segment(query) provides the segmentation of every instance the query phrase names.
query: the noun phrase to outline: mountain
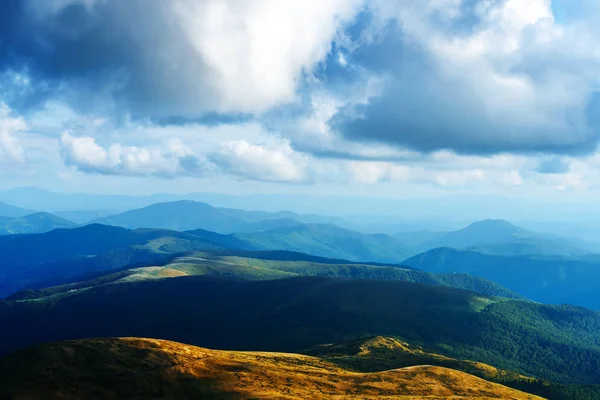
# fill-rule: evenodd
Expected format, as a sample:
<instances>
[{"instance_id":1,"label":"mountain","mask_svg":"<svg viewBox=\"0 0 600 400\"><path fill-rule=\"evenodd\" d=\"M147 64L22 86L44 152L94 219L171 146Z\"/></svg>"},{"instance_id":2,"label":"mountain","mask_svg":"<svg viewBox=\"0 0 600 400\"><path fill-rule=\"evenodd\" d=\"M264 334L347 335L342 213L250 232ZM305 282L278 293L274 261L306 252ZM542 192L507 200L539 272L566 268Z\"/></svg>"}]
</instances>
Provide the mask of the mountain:
<instances>
[{"instance_id":1,"label":"mountain","mask_svg":"<svg viewBox=\"0 0 600 400\"><path fill-rule=\"evenodd\" d=\"M79 210L61 211L53 212L53 214L60 217L74 222L78 224L85 224L115 214L114 209L113 211L107 210L103 210L100 209L96 210Z\"/></svg>"},{"instance_id":2,"label":"mountain","mask_svg":"<svg viewBox=\"0 0 600 400\"><path fill-rule=\"evenodd\" d=\"M1 202L0 203L0 217L9 217L13 218L22 217L29 214L33 213L32 211L28 210L5 203Z\"/></svg>"},{"instance_id":3,"label":"mountain","mask_svg":"<svg viewBox=\"0 0 600 400\"><path fill-rule=\"evenodd\" d=\"M26 208L50 212L58 212L76 210L90 211L91 210L106 210L108 204L113 211L143 207L155 203L179 200L180 196L169 194L156 194L148 196L111 195L97 194L77 193L69 194L50 191L35 187L19 187L11 189L0 191L0 201Z\"/></svg>"},{"instance_id":4,"label":"mountain","mask_svg":"<svg viewBox=\"0 0 600 400\"><path fill-rule=\"evenodd\" d=\"M555 236L536 233L517 226L505 221L488 219L471 224L460 230L447 233L421 243L418 247L423 250L427 250L442 247L448 247L457 249L474 250L490 254L503 255L526 255L530 254L541 255L581 255L588 252L584 249L574 246L565 239Z\"/></svg>"},{"instance_id":5,"label":"mountain","mask_svg":"<svg viewBox=\"0 0 600 400\"><path fill-rule=\"evenodd\" d=\"M591 384L600 382L600 313L569 306L551 306L516 300L496 299L457 289L409 282L306 277L260 281L246 281L200 276L184 276L175 278L119 282L32 300L6 300L0 302L0 324L3 328L0 354L43 342L98 337L155 337L212 348L296 352L322 344L340 342L373 335L400 337L410 343L417 343L440 355L481 362L546 380L567 383Z\"/></svg>"},{"instance_id":6,"label":"mountain","mask_svg":"<svg viewBox=\"0 0 600 400\"><path fill-rule=\"evenodd\" d=\"M61 285L34 290L23 290L7 298L11 300L40 299L45 297L61 295L79 290L85 290L107 284L154 279L162 279L183 276L215 276L239 280L266 280L306 276L315 276L385 280L396 280L452 287L469 290L483 295L519 299L523 297L493 282L463 274L433 274L404 267L375 264L364 264L309 256L299 253L280 251L246 251L219 250L215 251L188 253L156 262L149 266L135 266L85 277L82 281L76 281Z\"/></svg>"},{"instance_id":7,"label":"mountain","mask_svg":"<svg viewBox=\"0 0 600 400\"><path fill-rule=\"evenodd\" d=\"M220 244L185 233L155 229L129 230L122 228L95 224L73 229L59 229L40 234L0 236L0 296L5 296L24 287L33 287L46 286L60 282L66 278L93 272L113 269L134 263L154 261L176 253L194 250L203 250L224 248Z\"/></svg>"},{"instance_id":8,"label":"mountain","mask_svg":"<svg viewBox=\"0 0 600 400\"><path fill-rule=\"evenodd\" d=\"M177 201L173 202L155 204L139 209L129 211L97 220L96 222L108 225L119 226L131 229L144 228L157 228L183 231L199 229L203 229L219 233L242 232L275 228L285 226L293 226L300 225L299 221L287 218L281 219L268 216L268 213L246 212L242 210L221 209L213 207L205 203L190 201ZM264 219L257 217L261 215Z\"/></svg>"},{"instance_id":9,"label":"mountain","mask_svg":"<svg viewBox=\"0 0 600 400\"><path fill-rule=\"evenodd\" d=\"M447 248L438 248L423 253L402 262L407 265L426 271L437 273L464 273L485 278L498 283L525 296L530 299L544 303L555 304L569 303L594 309L600 309L600 299L597 295L600 290L600 259L593 257L578 259L559 257L517 256L500 256Z\"/></svg>"},{"instance_id":10,"label":"mountain","mask_svg":"<svg viewBox=\"0 0 600 400\"><path fill-rule=\"evenodd\" d=\"M347 259L353 261L369 261L399 264L404 259L416 253L406 248L398 241L390 236L382 234L365 234L326 224L306 224L256 232L234 234L237 238L241 239L259 249L271 250L276 249L294 251L331 258Z\"/></svg>"},{"instance_id":11,"label":"mountain","mask_svg":"<svg viewBox=\"0 0 600 400\"><path fill-rule=\"evenodd\" d=\"M384 337L379 337L360 339L347 342L323 345L310 349L304 353L318 357L341 367L362 372L372 372L400 368L409 368L416 365L428 365L448 368L468 373L483 379L553 400L595 399L600 398L600 385L566 385L537 379L508 370L502 370L486 364L478 362L453 358L430 352L420 346L416 346L396 338Z\"/></svg>"},{"instance_id":12,"label":"mountain","mask_svg":"<svg viewBox=\"0 0 600 400\"><path fill-rule=\"evenodd\" d=\"M22 351L0 361L0 396L8 398L81 399L85 398L202 399L265 399L282 398L327 399L340 397L357 399L404 398L489 398L523 400L535 400L543 398L518 391L453 369L431 366L415 366L372 373L358 373L314 357L296 354L253 352L217 351L164 340L133 338L99 339L50 344Z\"/></svg>"},{"instance_id":13,"label":"mountain","mask_svg":"<svg viewBox=\"0 0 600 400\"><path fill-rule=\"evenodd\" d=\"M73 228L77 226L76 224L72 222L49 213L40 212L21 217L9 218L0 218L0 235L22 234L43 233L56 229L66 228Z\"/></svg>"}]
</instances>

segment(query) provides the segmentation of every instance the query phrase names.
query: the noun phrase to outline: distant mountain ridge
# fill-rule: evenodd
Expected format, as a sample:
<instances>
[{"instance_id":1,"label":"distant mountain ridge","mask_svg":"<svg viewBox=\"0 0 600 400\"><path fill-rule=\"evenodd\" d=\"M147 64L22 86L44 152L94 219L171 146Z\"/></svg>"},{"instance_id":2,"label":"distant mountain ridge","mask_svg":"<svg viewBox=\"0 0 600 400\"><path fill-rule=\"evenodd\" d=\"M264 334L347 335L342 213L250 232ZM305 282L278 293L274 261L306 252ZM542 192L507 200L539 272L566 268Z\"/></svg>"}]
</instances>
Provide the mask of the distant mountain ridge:
<instances>
[{"instance_id":1,"label":"distant mountain ridge","mask_svg":"<svg viewBox=\"0 0 600 400\"><path fill-rule=\"evenodd\" d=\"M237 238L241 239L259 249L266 250L272 250L276 249L294 251L323 257L344 259L352 261L372 261L398 264L404 259L416 253L412 250L405 247L397 240L391 236L383 234L366 234L342 228L328 224L305 224L255 232L233 234Z\"/></svg>"},{"instance_id":2,"label":"distant mountain ridge","mask_svg":"<svg viewBox=\"0 0 600 400\"><path fill-rule=\"evenodd\" d=\"M12 218L8 217L0 218L0 235L44 233L56 229L62 229L73 228L77 226L75 223L52 214L43 212L37 212L39 213L29 214L22 217L16 217Z\"/></svg>"},{"instance_id":3,"label":"distant mountain ridge","mask_svg":"<svg viewBox=\"0 0 600 400\"><path fill-rule=\"evenodd\" d=\"M16 218L25 216L34 213L34 211L29 210L15 206L2 202L0 202L0 217L7 217Z\"/></svg>"},{"instance_id":4,"label":"distant mountain ridge","mask_svg":"<svg viewBox=\"0 0 600 400\"><path fill-rule=\"evenodd\" d=\"M303 216L291 212L273 213L240 210L214 207L206 203L186 200L153 204L143 208L129 211L97 220L96 223L124 227L129 229L148 228L157 228L182 231L201 229L223 234L238 232L247 232L301 225Z\"/></svg>"},{"instance_id":5,"label":"distant mountain ridge","mask_svg":"<svg viewBox=\"0 0 600 400\"><path fill-rule=\"evenodd\" d=\"M489 219L475 222L460 230L446 233L425 241L418 245L419 249L426 250L443 247L465 250L474 250L484 253L500 255L563 255L580 256L589 252L589 251L572 244L567 239L545 234L540 234L523 228L503 220Z\"/></svg>"},{"instance_id":6,"label":"distant mountain ridge","mask_svg":"<svg viewBox=\"0 0 600 400\"><path fill-rule=\"evenodd\" d=\"M600 260L594 257L577 259L567 257L513 256L507 256L484 254L479 252L446 248L436 248L402 261L407 265L426 271L437 273L464 273L485 278L500 284L525 296L530 299L544 303L557 304L567 303L600 310L600 299L597 295L600 291Z\"/></svg>"}]
</instances>

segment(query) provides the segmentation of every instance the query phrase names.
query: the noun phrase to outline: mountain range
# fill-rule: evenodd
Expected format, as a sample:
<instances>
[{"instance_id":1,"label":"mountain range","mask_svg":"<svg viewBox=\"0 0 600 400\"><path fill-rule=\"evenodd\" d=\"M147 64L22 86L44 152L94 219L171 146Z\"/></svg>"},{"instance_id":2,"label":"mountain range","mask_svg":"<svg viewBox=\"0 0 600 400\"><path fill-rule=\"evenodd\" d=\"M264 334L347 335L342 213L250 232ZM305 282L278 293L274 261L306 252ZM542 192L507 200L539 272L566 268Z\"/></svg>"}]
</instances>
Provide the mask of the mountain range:
<instances>
[{"instance_id":1,"label":"mountain range","mask_svg":"<svg viewBox=\"0 0 600 400\"><path fill-rule=\"evenodd\" d=\"M586 258L574 259L570 257L550 256L501 256L448 248L437 248L423 253L403 261L404 264L426 271L440 273L464 273L492 280L533 300L545 303L556 304L568 303L595 309L600 309L600 300L597 295L600 290L600 264L597 258Z\"/></svg>"},{"instance_id":2,"label":"mountain range","mask_svg":"<svg viewBox=\"0 0 600 400\"><path fill-rule=\"evenodd\" d=\"M0 344L0 354L41 342L98 337L157 337L211 348L299 352L314 346L376 335L400 337L411 343L416 343L445 356L482 362L546 380L574 384L593 384L599 381L600 340L597 333L600 328L600 313L574 307L543 305L525 301L493 298L458 289L412 282L304 277L258 281L246 281L220 277L198 276L180 276L162 279L122 281L35 299L15 299L0 302L0 322L3 327L3 340Z\"/></svg>"}]
</instances>

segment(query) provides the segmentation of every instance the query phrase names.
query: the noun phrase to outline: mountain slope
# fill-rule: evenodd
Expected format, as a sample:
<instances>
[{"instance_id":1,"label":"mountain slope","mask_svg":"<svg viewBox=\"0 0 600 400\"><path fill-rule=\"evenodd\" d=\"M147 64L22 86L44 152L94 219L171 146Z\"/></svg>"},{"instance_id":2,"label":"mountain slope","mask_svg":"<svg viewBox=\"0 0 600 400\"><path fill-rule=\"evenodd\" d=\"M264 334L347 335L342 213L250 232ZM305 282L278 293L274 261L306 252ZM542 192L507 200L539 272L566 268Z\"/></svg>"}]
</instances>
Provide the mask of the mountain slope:
<instances>
[{"instance_id":1,"label":"mountain slope","mask_svg":"<svg viewBox=\"0 0 600 400\"><path fill-rule=\"evenodd\" d=\"M15 218L22 217L24 216L32 213L32 211L28 210L5 203L4 202L0 202L0 216L3 217L8 217Z\"/></svg>"},{"instance_id":2,"label":"mountain slope","mask_svg":"<svg viewBox=\"0 0 600 400\"><path fill-rule=\"evenodd\" d=\"M123 227L130 229L147 228L156 228L183 231L202 229L223 234L235 232L242 232L275 228L285 226L294 226L301 223L290 218L274 218L263 215L268 213L260 213L248 211L216 208L205 203L190 201L175 201L177 202L160 203L122 213L97 220L98 223ZM260 216L265 216L263 220Z\"/></svg>"},{"instance_id":3,"label":"mountain slope","mask_svg":"<svg viewBox=\"0 0 600 400\"><path fill-rule=\"evenodd\" d=\"M426 250L442 247L448 247L458 249L470 249L490 254L503 255L526 255L530 254L543 255L582 255L585 251L568 243L565 239L530 231L503 220L483 220L472 224L460 230L451 232L424 242L418 248Z\"/></svg>"},{"instance_id":4,"label":"mountain slope","mask_svg":"<svg viewBox=\"0 0 600 400\"><path fill-rule=\"evenodd\" d=\"M301 253L283 252L255 252L226 250L212 252L190 253L167 259L151 266L135 267L106 273L87 280L36 290L26 290L13 294L8 299L37 299L72 292L76 290L87 290L97 286L121 282L168 278L182 276L216 276L240 280L266 280L305 276L316 276L387 280L396 280L452 287L469 290L483 295L517 299L522 297L493 282L463 274L433 274L404 267L354 263L307 256Z\"/></svg>"},{"instance_id":5,"label":"mountain slope","mask_svg":"<svg viewBox=\"0 0 600 400\"><path fill-rule=\"evenodd\" d=\"M600 381L600 313L573 307L542 305L528 302L494 299L457 289L405 282L306 277L252 282L196 276L185 276L166 279L126 282L95 287L41 300L0 301L0 324L3 328L3 340L0 344L0 354L45 341L119 336L156 337L215 348L298 352L319 344L340 342L355 338L376 335L401 337L408 342L421 344L439 354L482 362L548 380L571 383L596 383Z\"/></svg>"},{"instance_id":6,"label":"mountain slope","mask_svg":"<svg viewBox=\"0 0 600 400\"><path fill-rule=\"evenodd\" d=\"M0 235L23 234L44 233L56 229L64 229L73 228L77 226L76 224L63 218L47 213L41 212L39 213L30 214L22 217L6 218L0 220Z\"/></svg>"},{"instance_id":7,"label":"mountain slope","mask_svg":"<svg viewBox=\"0 0 600 400\"><path fill-rule=\"evenodd\" d=\"M453 358L430 352L418 346L412 345L396 338L380 337L361 339L343 343L322 345L309 350L306 354L312 355L333 363L342 367L362 372L369 372L408 367L416 365L429 365L448 368L468 373L487 380L553 400L581 400L585 399L594 400L600 397L600 385L564 385L537 379L519 374L509 370L502 370L483 363Z\"/></svg>"},{"instance_id":8,"label":"mountain slope","mask_svg":"<svg viewBox=\"0 0 600 400\"><path fill-rule=\"evenodd\" d=\"M353 261L367 261L399 264L404 259L414 254L412 250L406 248L397 240L390 236L381 234L365 234L326 224L308 224L257 232L235 234L235 236L259 249L268 250L285 250L299 252L331 258L345 259Z\"/></svg>"},{"instance_id":9,"label":"mountain slope","mask_svg":"<svg viewBox=\"0 0 600 400\"><path fill-rule=\"evenodd\" d=\"M105 226L96 224L74 229L59 229L40 234L0 236L0 296L4 296L24 287L54 284L67 277L98 271L113 269L137 262L146 262L184 251L215 249L223 247L190 234L163 230L137 230L133 231L118 227Z\"/></svg>"},{"instance_id":10,"label":"mountain slope","mask_svg":"<svg viewBox=\"0 0 600 400\"><path fill-rule=\"evenodd\" d=\"M121 338L117 339L99 339L51 344L19 352L0 361L0 395L11 398L43 398L48 399L117 398L172 399L178 398L263 399L327 399L338 396L350 399L404 398L410 399L426 397L431 399L460 398L535 400L540 398L451 369L431 366L418 366L374 373L359 373L344 369L314 357L282 353L216 351L164 340Z\"/></svg>"},{"instance_id":11,"label":"mountain slope","mask_svg":"<svg viewBox=\"0 0 600 400\"><path fill-rule=\"evenodd\" d=\"M470 251L464 251L447 248L438 248L426 252L403 261L404 264L429 272L440 273L464 273L489 279L521 294L530 299L545 303L556 304L569 303L595 309L600 309L600 299L597 295L600 290L600 260L593 258L579 260L568 258L520 256L499 256Z\"/></svg>"}]
</instances>

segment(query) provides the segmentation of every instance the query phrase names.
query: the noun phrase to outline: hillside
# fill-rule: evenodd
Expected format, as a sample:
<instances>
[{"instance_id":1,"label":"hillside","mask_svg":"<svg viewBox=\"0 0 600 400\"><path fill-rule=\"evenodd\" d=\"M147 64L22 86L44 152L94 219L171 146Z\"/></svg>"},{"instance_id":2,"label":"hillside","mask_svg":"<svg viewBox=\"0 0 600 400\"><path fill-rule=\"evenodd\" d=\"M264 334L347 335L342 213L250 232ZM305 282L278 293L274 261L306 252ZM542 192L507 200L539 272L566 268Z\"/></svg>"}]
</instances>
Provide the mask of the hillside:
<instances>
[{"instance_id":1,"label":"hillside","mask_svg":"<svg viewBox=\"0 0 600 400\"><path fill-rule=\"evenodd\" d=\"M73 228L77 226L75 223L52 214L40 212L21 217L5 218L0 219L0 235L23 234L44 233L56 229L64 229Z\"/></svg>"},{"instance_id":2,"label":"hillside","mask_svg":"<svg viewBox=\"0 0 600 400\"><path fill-rule=\"evenodd\" d=\"M556 400L595 399L600 398L600 386L586 385L564 385L537 379L519 374L509 370L502 370L483 363L453 358L430 352L418 346L412 345L396 338L384 337L379 337L357 340L344 343L318 346L305 353L333 363L341 367L363 372L372 372L398 368L404 368L416 365L430 365L448 368L468 373L490 381L498 383L546 398Z\"/></svg>"},{"instance_id":3,"label":"hillside","mask_svg":"<svg viewBox=\"0 0 600 400\"><path fill-rule=\"evenodd\" d=\"M259 249L268 250L285 250L299 252L331 258L345 259L353 261L368 261L400 264L401 260L416 254L411 250L406 248L397 240L390 236L382 234L365 234L326 224L307 224L257 232L234 234L237 238L241 239Z\"/></svg>"},{"instance_id":4,"label":"hillside","mask_svg":"<svg viewBox=\"0 0 600 400\"><path fill-rule=\"evenodd\" d=\"M501 255L580 255L588 252L573 245L566 239L555 236L533 232L502 220L483 220L471 224L460 230L447 233L422 242L417 248L424 250L442 247L448 247L458 249L468 249L490 254Z\"/></svg>"},{"instance_id":5,"label":"hillside","mask_svg":"<svg viewBox=\"0 0 600 400\"><path fill-rule=\"evenodd\" d=\"M0 301L0 324L3 328L3 340L0 344L0 354L46 341L119 336L156 337L213 348L297 352L318 345L377 335L402 337L407 342L419 344L438 354L477 361L547 380L569 383L596 383L600 381L600 313L567 306L548 306L527 302L496 299L453 288L405 282L308 277L260 281L243 281L201 276L183 276L174 278L123 282L47 297L41 300Z\"/></svg>"},{"instance_id":6,"label":"hillside","mask_svg":"<svg viewBox=\"0 0 600 400\"><path fill-rule=\"evenodd\" d=\"M493 282L463 274L433 274L404 267L373 264L365 264L307 256L300 253L273 251L258 252L222 250L209 252L196 252L165 259L159 263L141 267L136 266L131 268L108 272L82 281L36 290L25 290L12 295L8 299L26 299L41 298L114 283L185 276L213 276L241 280L266 280L306 276L315 276L387 280L396 280L466 289L483 295L517 299L522 297Z\"/></svg>"},{"instance_id":7,"label":"hillside","mask_svg":"<svg viewBox=\"0 0 600 400\"><path fill-rule=\"evenodd\" d=\"M99 225L95 224L73 229L59 229L40 234L0 236L0 298L24 287L31 286L35 287L52 285L65 278L92 272L113 269L139 262L149 262L176 253L193 250L203 250L223 248L219 245L190 234L163 230L128 230L123 228Z\"/></svg>"},{"instance_id":8,"label":"hillside","mask_svg":"<svg viewBox=\"0 0 600 400\"><path fill-rule=\"evenodd\" d=\"M213 207L206 203L182 200L173 202L153 204L143 208L129 211L97 220L96 223L124 227L129 229L148 228L156 228L183 231L202 229L223 234L238 232L245 232L297 225L301 222L288 218L276 218L284 215L238 210Z\"/></svg>"},{"instance_id":9,"label":"hillside","mask_svg":"<svg viewBox=\"0 0 600 400\"><path fill-rule=\"evenodd\" d=\"M341 368L318 358L296 354L256 352L217 351L163 340L128 338L100 339L50 344L19 352L0 361L0 395L12 398L77 399L85 398L108 399L124 398L169 399L195 398L234 399L327 399L338 396L348 399L377 399L382 397L403 399L428 398L432 399L463 398L533 400L541 398L481 379L459 371L435 366L417 366L373 373L360 373Z\"/></svg>"},{"instance_id":10,"label":"hillside","mask_svg":"<svg viewBox=\"0 0 600 400\"><path fill-rule=\"evenodd\" d=\"M569 303L594 309L600 309L600 298L596 295L600 290L600 262L597 258L577 259L554 257L514 256L499 256L470 251L464 251L447 248L438 248L426 252L403 261L404 264L429 272L440 273L464 273L485 278L498 283L530 299L544 303L555 304Z\"/></svg>"},{"instance_id":11,"label":"hillside","mask_svg":"<svg viewBox=\"0 0 600 400\"><path fill-rule=\"evenodd\" d=\"M0 217L4 217L15 218L22 217L33 213L32 211L18 207L2 202L0 202Z\"/></svg>"}]
</instances>

